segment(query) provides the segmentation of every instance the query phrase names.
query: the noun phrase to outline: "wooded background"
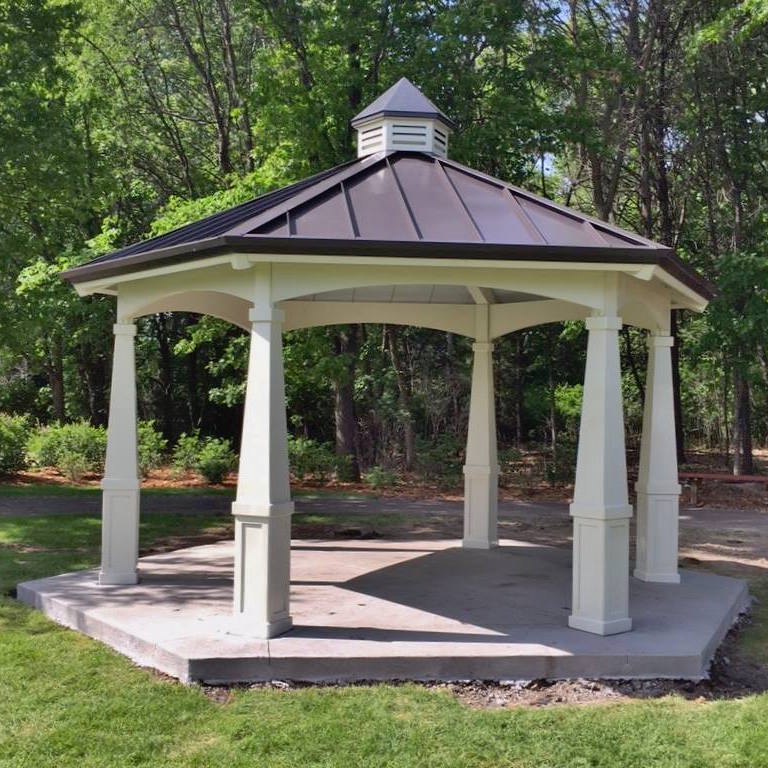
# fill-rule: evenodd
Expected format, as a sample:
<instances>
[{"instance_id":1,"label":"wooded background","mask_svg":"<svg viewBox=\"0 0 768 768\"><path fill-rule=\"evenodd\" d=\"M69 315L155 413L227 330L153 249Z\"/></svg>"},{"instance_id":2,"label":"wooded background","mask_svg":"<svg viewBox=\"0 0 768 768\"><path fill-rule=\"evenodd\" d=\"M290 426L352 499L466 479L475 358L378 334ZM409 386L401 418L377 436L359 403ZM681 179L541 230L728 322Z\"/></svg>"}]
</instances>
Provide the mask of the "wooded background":
<instances>
[{"instance_id":1,"label":"wooded background","mask_svg":"<svg viewBox=\"0 0 768 768\"><path fill-rule=\"evenodd\" d=\"M209 214L355 156L351 116L405 74L458 124L450 157L669 245L716 284L719 294L703 316L675 313L681 456L686 445L723 451L737 472L752 472L752 445L768 441L768 286L766 194L768 190L768 0L487 1L287 0L0 0L0 411L29 414L42 423L86 418L96 425L106 423L114 305L109 297L80 298L57 277L62 268ZM471 351L468 339L419 328L369 325L294 331L284 337L289 430L349 455L349 474L374 466L411 470L417 462L460 460L466 428ZM141 319L137 344L140 412L172 441L191 429L238 440L248 337L220 320L175 312ZM532 446L568 455L577 431L585 348L583 324L566 322L519 332L501 339L496 350L498 428L501 447ZM625 329L621 339L629 445L640 431L646 356L643 332Z\"/></svg>"}]
</instances>

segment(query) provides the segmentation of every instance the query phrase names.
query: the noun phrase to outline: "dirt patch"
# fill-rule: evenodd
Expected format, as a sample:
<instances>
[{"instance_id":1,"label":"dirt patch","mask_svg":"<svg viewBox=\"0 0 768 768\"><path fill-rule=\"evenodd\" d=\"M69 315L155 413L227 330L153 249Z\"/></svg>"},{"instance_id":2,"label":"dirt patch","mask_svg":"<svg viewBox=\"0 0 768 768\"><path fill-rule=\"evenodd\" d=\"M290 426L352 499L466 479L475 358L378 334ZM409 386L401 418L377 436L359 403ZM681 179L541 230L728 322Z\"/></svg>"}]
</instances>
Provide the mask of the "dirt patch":
<instances>
[{"instance_id":1,"label":"dirt patch","mask_svg":"<svg viewBox=\"0 0 768 768\"><path fill-rule=\"evenodd\" d=\"M211 484L201 476L191 472L179 474L169 466L151 470L141 481L142 489L182 489L187 488L219 490L236 488L237 477L235 473L230 473L221 484ZM102 478L102 474L87 474L76 484L52 467L22 471L3 479L3 484L19 487L63 487L88 488L98 489Z\"/></svg>"},{"instance_id":2,"label":"dirt patch","mask_svg":"<svg viewBox=\"0 0 768 768\"><path fill-rule=\"evenodd\" d=\"M768 691L768 671L738 660L736 645L740 631L749 624L749 616L744 616L736 627L731 630L712 663L709 679L697 681L659 679L641 680L604 680L582 679L562 680L429 682L415 683L429 690L449 692L468 707L480 709L507 709L521 707L541 708L568 705L595 705L654 699L672 695L699 702L740 698ZM409 681L393 681L385 683L373 681L311 683L305 681L274 680L260 683L224 685L199 685L206 697L220 704L228 704L236 690L263 689L280 691L289 694L294 691L309 688L368 687L382 685L403 685Z\"/></svg>"}]
</instances>

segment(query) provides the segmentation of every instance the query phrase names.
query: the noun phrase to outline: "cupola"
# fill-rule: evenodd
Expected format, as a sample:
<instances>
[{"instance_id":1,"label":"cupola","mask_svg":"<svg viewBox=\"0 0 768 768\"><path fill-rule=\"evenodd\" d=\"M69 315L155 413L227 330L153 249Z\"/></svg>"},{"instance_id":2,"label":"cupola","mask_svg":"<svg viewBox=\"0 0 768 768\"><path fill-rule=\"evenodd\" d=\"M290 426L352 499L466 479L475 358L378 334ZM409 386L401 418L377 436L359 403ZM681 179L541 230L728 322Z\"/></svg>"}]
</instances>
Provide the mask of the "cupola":
<instances>
[{"instance_id":1,"label":"cupola","mask_svg":"<svg viewBox=\"0 0 768 768\"><path fill-rule=\"evenodd\" d=\"M406 151L428 153L447 158L448 138L454 127L452 121L443 113L417 88L406 77L401 79L353 118L351 124L357 131L358 158L384 151Z\"/></svg>"}]
</instances>

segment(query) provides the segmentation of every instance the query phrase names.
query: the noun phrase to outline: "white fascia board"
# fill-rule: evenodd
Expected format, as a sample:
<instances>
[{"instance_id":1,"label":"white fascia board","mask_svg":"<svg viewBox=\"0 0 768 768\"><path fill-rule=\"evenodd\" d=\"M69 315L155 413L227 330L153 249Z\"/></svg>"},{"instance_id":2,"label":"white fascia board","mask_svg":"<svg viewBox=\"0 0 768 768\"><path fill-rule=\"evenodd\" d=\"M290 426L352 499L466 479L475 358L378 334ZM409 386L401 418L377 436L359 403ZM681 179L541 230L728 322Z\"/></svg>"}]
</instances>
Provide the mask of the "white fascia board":
<instances>
[{"instance_id":1,"label":"white fascia board","mask_svg":"<svg viewBox=\"0 0 768 768\"><path fill-rule=\"evenodd\" d=\"M108 278L97 279L75 284L78 295L85 296L95 293L115 295L119 284L210 267L230 263L235 270L245 270L248 264L254 265L259 263L349 265L444 268L532 270L553 271L593 271L626 273L644 281L657 278L678 293L680 301L675 301L675 305L701 312L706 308L708 302L694 291L656 265L625 263L611 263L449 258L375 257L326 254L275 254L229 253L202 259L195 259L173 264L159 266Z\"/></svg>"},{"instance_id":2,"label":"white fascia board","mask_svg":"<svg viewBox=\"0 0 768 768\"><path fill-rule=\"evenodd\" d=\"M679 280L662 269L657 269L653 276L666 285L678 294L673 303L673 308L683 308L698 312L703 312L708 305L709 301L698 294Z\"/></svg>"}]
</instances>

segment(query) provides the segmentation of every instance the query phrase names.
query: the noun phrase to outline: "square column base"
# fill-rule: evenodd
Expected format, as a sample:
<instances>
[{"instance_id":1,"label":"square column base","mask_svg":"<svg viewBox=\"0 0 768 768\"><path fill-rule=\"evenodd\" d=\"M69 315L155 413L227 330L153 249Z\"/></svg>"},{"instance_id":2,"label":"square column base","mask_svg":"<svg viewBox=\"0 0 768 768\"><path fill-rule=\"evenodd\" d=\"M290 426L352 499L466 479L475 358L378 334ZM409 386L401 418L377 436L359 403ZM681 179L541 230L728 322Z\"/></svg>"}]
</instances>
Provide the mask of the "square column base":
<instances>
[{"instance_id":1,"label":"square column base","mask_svg":"<svg viewBox=\"0 0 768 768\"><path fill-rule=\"evenodd\" d=\"M642 581L664 583L680 583L678 570L679 502L679 486L674 492L648 492L637 488L637 512L636 565L633 575Z\"/></svg>"},{"instance_id":2,"label":"square column base","mask_svg":"<svg viewBox=\"0 0 768 768\"><path fill-rule=\"evenodd\" d=\"M134 585L139 582L138 575L136 570L122 573L118 572L108 572L103 570L99 572L98 581L99 585L105 586L114 585Z\"/></svg>"},{"instance_id":3,"label":"square column base","mask_svg":"<svg viewBox=\"0 0 768 768\"><path fill-rule=\"evenodd\" d=\"M271 622L261 623L255 622L246 614L241 614L234 615L234 626L235 630L261 639L270 639L281 635L289 631L293 626L293 620L291 616L287 616Z\"/></svg>"},{"instance_id":4,"label":"square column base","mask_svg":"<svg viewBox=\"0 0 768 768\"><path fill-rule=\"evenodd\" d=\"M631 618L627 618L604 621L571 615L568 619L568 624L571 628L600 635L611 635L626 632L632 630L632 622Z\"/></svg>"},{"instance_id":5,"label":"square column base","mask_svg":"<svg viewBox=\"0 0 768 768\"><path fill-rule=\"evenodd\" d=\"M138 582L136 568L138 556L138 534L140 507L140 494L137 480L115 480L106 478L102 482L102 534L101 567L99 578L99 585L132 585Z\"/></svg>"},{"instance_id":6,"label":"square column base","mask_svg":"<svg viewBox=\"0 0 768 768\"><path fill-rule=\"evenodd\" d=\"M464 532L462 546L469 549L491 549L498 546L498 467L467 465L463 469L465 478L464 485Z\"/></svg>"},{"instance_id":7,"label":"square column base","mask_svg":"<svg viewBox=\"0 0 768 768\"><path fill-rule=\"evenodd\" d=\"M679 584L681 581L679 573L650 573L637 568L633 571L633 576L640 581L660 583Z\"/></svg>"},{"instance_id":8,"label":"square column base","mask_svg":"<svg viewBox=\"0 0 768 768\"><path fill-rule=\"evenodd\" d=\"M234 502L233 509L235 524L234 614L236 624L240 630L264 639L274 637L287 631L293 626L289 611L290 579L290 546L292 503L288 502L262 507L262 514L252 514L260 508L256 505Z\"/></svg>"},{"instance_id":9,"label":"square column base","mask_svg":"<svg viewBox=\"0 0 768 768\"><path fill-rule=\"evenodd\" d=\"M595 517L573 516L573 574L572 613L567 622L571 628L600 635L616 634L631 630L632 622L629 613L629 517L611 517L607 519L598 516L601 510L594 510ZM572 505L572 513L581 509ZM612 510L613 514L617 513L617 508Z\"/></svg>"},{"instance_id":10,"label":"square column base","mask_svg":"<svg viewBox=\"0 0 768 768\"><path fill-rule=\"evenodd\" d=\"M488 550L498 547L498 539L470 539L464 538L462 541L462 547L466 549L479 549Z\"/></svg>"}]
</instances>

